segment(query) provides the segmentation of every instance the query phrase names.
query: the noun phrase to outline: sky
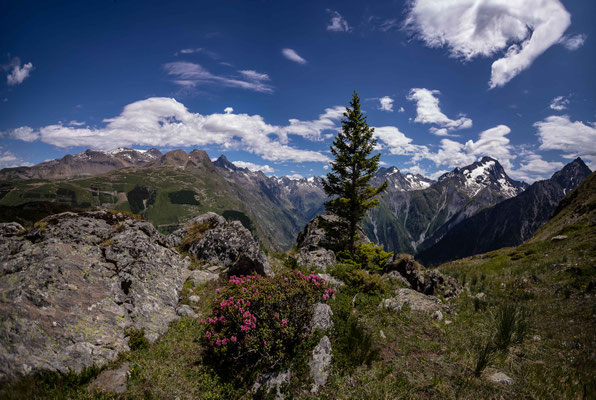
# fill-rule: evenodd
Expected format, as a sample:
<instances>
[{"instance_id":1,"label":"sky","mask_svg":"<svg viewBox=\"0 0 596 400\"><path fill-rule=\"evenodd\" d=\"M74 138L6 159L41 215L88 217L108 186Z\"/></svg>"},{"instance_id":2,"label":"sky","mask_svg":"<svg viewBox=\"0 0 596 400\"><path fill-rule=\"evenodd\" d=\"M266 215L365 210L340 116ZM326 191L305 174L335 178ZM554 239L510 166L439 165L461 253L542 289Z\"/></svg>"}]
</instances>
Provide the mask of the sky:
<instances>
[{"instance_id":1,"label":"sky","mask_svg":"<svg viewBox=\"0 0 596 400\"><path fill-rule=\"evenodd\" d=\"M435 178L446 171L469 164L487 155L498 159L512 178L529 182L544 179L579 155L594 170L596 166L596 23L596 2L581 0L522 0L300 1L270 0L182 1L1 1L0 6L0 168L30 165L93 148L107 150L117 147L204 150L214 159L223 154L238 166L261 170L268 175L302 177L327 174L331 157L329 148L354 90L358 93L369 125L374 127L382 165Z\"/></svg>"}]
</instances>

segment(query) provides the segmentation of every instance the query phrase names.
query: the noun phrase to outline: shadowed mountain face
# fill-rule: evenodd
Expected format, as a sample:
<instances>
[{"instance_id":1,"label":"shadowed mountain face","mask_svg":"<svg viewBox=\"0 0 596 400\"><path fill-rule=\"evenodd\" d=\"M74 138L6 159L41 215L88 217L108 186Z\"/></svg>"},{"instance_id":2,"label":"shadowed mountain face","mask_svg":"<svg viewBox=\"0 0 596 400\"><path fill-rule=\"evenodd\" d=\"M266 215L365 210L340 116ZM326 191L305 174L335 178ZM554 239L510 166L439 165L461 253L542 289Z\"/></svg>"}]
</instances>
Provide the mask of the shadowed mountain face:
<instances>
[{"instance_id":1,"label":"shadowed mountain face","mask_svg":"<svg viewBox=\"0 0 596 400\"><path fill-rule=\"evenodd\" d=\"M462 168L458 168L441 176L436 183L425 181L418 181L414 188L401 185L397 182L409 181L411 174L403 175L389 183L387 192L382 196L378 209L372 210L364 225L365 231L373 241L383 244L386 250L413 254L433 244L464 219L483 209L515 196L524 191L528 184L515 181L509 178L498 161L487 156L479 161ZM377 174L379 183L384 178L389 179L394 176L388 174Z\"/></svg>"},{"instance_id":2,"label":"shadowed mountain face","mask_svg":"<svg viewBox=\"0 0 596 400\"><path fill-rule=\"evenodd\" d=\"M461 222L442 237L437 243L418 254L417 258L427 265L439 263L493 250L508 246L516 246L527 240L545 223L549 220L554 210L562 199L590 175L591 171L582 160L578 158L553 175L550 179L536 182L522 193L515 197L483 210Z\"/></svg>"}]
</instances>

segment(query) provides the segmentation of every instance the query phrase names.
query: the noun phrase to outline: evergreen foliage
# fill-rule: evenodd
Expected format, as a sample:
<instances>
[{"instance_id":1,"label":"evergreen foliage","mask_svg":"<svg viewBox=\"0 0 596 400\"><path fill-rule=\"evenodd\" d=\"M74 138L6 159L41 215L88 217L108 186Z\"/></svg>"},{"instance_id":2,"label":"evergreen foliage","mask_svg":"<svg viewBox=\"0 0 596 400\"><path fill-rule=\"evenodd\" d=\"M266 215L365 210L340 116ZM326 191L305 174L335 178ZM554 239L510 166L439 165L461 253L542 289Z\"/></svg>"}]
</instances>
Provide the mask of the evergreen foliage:
<instances>
[{"instance_id":1,"label":"evergreen foliage","mask_svg":"<svg viewBox=\"0 0 596 400\"><path fill-rule=\"evenodd\" d=\"M387 181L376 187L371 186L371 180L378 169L380 154L371 156L377 140L373 138L374 128L369 127L365 117L361 112L359 96L354 92L350 105L346 109L342 123L342 129L336 136L330 149L335 159L331 163L331 172L327 173L327 178L322 181L325 192L331 199L325 203L325 207L328 212L339 217L338 221L325 227L329 235L337 239L340 247L353 252L355 248L355 243L358 223L363 219L369 209L377 206L378 201L375 197L386 189Z\"/></svg>"}]
</instances>

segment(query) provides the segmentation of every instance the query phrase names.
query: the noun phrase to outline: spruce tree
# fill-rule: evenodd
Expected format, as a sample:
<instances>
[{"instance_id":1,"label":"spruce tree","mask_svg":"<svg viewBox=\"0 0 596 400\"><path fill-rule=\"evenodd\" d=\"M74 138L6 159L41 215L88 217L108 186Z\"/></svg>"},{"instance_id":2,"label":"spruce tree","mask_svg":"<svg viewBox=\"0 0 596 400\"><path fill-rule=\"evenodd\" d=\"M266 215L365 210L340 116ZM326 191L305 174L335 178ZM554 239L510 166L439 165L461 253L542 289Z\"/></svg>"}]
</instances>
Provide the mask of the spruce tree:
<instances>
[{"instance_id":1,"label":"spruce tree","mask_svg":"<svg viewBox=\"0 0 596 400\"><path fill-rule=\"evenodd\" d=\"M354 92L349 106L343 114L342 129L336 136L330 149L335 158L331 163L331 171L322 182L325 192L331 199L324 204L327 212L338 217L338 221L326 226L327 231L340 243L340 247L347 248L350 252L354 252L358 224L370 209L377 206L378 202L376 196L386 189L387 182L375 187L371 186L371 181L378 169L380 154L371 156L377 140L373 138L374 129L368 126L366 117L362 114L358 95Z\"/></svg>"}]
</instances>

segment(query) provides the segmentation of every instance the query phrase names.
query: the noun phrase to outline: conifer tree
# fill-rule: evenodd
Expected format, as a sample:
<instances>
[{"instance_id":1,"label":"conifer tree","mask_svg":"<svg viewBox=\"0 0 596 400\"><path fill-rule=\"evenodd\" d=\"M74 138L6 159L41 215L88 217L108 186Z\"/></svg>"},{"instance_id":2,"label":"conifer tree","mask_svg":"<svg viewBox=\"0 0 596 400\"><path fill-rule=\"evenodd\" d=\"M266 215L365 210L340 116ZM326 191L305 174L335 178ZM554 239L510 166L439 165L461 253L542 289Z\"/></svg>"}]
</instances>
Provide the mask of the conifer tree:
<instances>
[{"instance_id":1,"label":"conifer tree","mask_svg":"<svg viewBox=\"0 0 596 400\"><path fill-rule=\"evenodd\" d=\"M387 182L375 187L371 186L371 180L378 169L380 154L370 156L375 147L376 141L373 137L374 129L368 126L366 117L362 114L358 95L354 92L349 106L343 114L342 129L336 136L330 149L335 158L331 163L331 171L322 182L325 192L331 199L324 204L327 212L338 217L338 221L326 226L327 231L340 243L340 247L347 248L350 252L354 252L358 224L365 216L369 209L377 206L378 202L376 196L386 189Z\"/></svg>"}]
</instances>

